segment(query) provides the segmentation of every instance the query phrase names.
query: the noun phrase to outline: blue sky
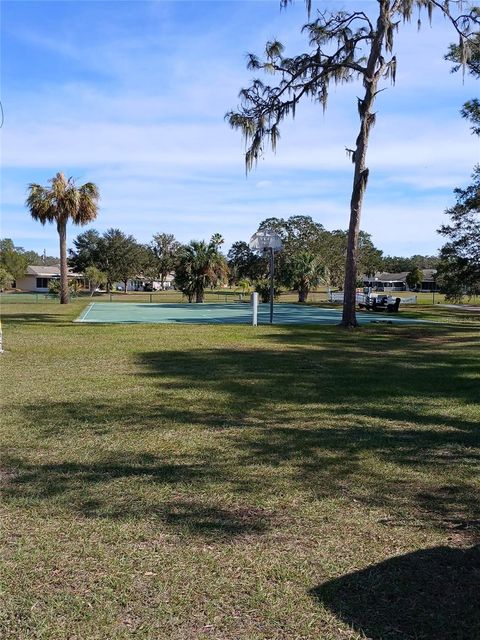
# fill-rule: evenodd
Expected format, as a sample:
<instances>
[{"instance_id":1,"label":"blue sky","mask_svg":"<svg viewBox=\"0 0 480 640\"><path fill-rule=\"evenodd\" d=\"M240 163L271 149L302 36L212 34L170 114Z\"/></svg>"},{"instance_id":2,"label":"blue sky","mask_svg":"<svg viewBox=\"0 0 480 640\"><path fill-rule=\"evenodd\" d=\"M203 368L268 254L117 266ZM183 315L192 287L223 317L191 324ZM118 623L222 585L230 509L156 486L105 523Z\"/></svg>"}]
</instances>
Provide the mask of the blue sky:
<instances>
[{"instance_id":1,"label":"blue sky","mask_svg":"<svg viewBox=\"0 0 480 640\"><path fill-rule=\"evenodd\" d=\"M6 117L2 134L2 237L11 237L18 246L58 255L56 228L32 221L24 204L27 185L32 182L44 183L59 170L81 182L94 181L101 190L101 206L95 229L118 227L145 243L157 232L170 232L181 241L208 238L217 231L225 236L226 248L235 240L248 240L261 220L271 216L310 215L329 229L347 228L352 169L344 148L353 146L358 126L355 96L361 94L358 85L334 88L325 116L317 104L304 103L293 122L284 122L276 155L268 152L246 179L241 135L228 127L223 115L238 104L238 91L253 78L245 65L246 52L261 53L266 41L276 37L285 43L287 55L304 51L306 42L299 30L307 19L302 1L281 12L278 1L202 2L3 1L2 6L2 102ZM480 160L480 146L458 114L463 102L479 93L473 79L450 73L443 56L454 36L449 25L438 16L431 27L426 19L419 34L416 25L401 25L394 47L398 58L397 82L377 97L377 123L372 133L368 162L371 171L361 227L371 234L376 245L388 254L435 253L443 241L436 231L454 201L453 188L467 184L474 164ZM352 0L327 4L337 9L352 7ZM69 228L69 243L83 229ZM377 4L372 0L361 7L370 12Z\"/></svg>"}]
</instances>

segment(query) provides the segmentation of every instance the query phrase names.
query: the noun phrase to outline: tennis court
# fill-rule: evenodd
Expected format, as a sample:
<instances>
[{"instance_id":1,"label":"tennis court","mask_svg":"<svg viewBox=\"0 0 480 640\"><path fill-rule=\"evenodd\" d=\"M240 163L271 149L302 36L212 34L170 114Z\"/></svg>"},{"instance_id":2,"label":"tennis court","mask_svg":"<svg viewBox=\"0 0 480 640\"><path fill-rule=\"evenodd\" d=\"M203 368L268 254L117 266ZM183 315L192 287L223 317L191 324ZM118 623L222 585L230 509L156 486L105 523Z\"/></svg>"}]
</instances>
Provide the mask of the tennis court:
<instances>
[{"instance_id":1,"label":"tennis court","mask_svg":"<svg viewBox=\"0 0 480 640\"><path fill-rule=\"evenodd\" d=\"M204 324L252 324L252 308L250 304L223 304L219 303L187 304L113 303L91 303L74 322L91 323L181 323ZM274 323L281 325L303 325L307 324L322 325L330 325L339 323L341 316L341 309L332 309L281 303L274 306ZM396 314L377 314L359 312L356 317L359 323L381 322L402 323L416 323L424 321L401 317ZM269 304L258 304L258 325L269 325Z\"/></svg>"}]
</instances>

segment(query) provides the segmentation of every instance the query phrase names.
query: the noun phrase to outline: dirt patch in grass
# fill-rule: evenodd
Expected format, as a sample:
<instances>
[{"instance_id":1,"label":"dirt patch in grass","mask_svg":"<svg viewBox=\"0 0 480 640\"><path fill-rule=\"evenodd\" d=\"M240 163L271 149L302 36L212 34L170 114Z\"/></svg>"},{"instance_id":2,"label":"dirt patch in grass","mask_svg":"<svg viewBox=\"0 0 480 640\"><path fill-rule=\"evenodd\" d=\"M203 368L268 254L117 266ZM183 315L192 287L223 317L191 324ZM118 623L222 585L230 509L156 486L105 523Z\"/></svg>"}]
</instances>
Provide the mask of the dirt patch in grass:
<instances>
[{"instance_id":1,"label":"dirt patch in grass","mask_svg":"<svg viewBox=\"0 0 480 640\"><path fill-rule=\"evenodd\" d=\"M0 468L0 486L6 486L7 484L15 479L17 475L17 471L10 469L4 469Z\"/></svg>"}]
</instances>

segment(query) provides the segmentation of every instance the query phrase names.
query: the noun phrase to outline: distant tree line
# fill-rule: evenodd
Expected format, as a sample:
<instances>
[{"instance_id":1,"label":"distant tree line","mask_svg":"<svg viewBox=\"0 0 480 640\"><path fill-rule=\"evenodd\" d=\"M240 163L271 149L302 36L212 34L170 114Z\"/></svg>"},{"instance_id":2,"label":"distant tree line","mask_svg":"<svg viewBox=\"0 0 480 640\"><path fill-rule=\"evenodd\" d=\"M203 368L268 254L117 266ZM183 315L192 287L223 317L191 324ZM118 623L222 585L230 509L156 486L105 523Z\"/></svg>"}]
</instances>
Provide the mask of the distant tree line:
<instances>
[{"instance_id":1,"label":"distant tree line","mask_svg":"<svg viewBox=\"0 0 480 640\"><path fill-rule=\"evenodd\" d=\"M208 241L192 241L187 244L180 243L173 234L155 233L149 243L142 243L117 228L111 228L102 234L93 228L79 234L73 241L73 247L68 252L68 266L74 272L84 274L90 285L92 293L100 286L110 292L115 284L121 283L126 292L129 280L140 278L148 283L158 282L162 289L170 273L175 275L175 287L183 292L189 301L203 302L205 290L227 284L246 294L256 289L264 301L269 297L269 258L251 250L245 241L235 241L225 256L220 249L224 242L221 234L216 234ZM275 274L275 294L283 290L297 290L299 302L307 302L310 292L320 286L341 289L345 275L345 259L347 232L342 230L327 231L320 223L305 215L295 215L285 219L273 217L262 220L257 230L272 229L282 238L283 250L276 255ZM386 256L373 244L370 234L361 231L359 237L359 275L373 277L376 272L408 272L412 281L419 279L420 269L437 268L439 257L416 255L410 257ZM58 257L44 256L15 246L10 239L0 240L0 276L4 288L8 282L24 275L27 265L57 265L59 261Z\"/></svg>"},{"instance_id":2,"label":"distant tree line","mask_svg":"<svg viewBox=\"0 0 480 640\"><path fill-rule=\"evenodd\" d=\"M276 274L276 284L278 288L294 289L298 291L300 302L306 302L310 291L320 285L341 288L344 279L345 257L347 242L347 232L340 230L328 231L319 223L314 221L310 216L296 215L286 219L273 217L262 221L258 230L271 229L278 233L283 243L283 250L277 255ZM265 296L268 289L268 261L266 257L260 256L251 250L246 242L240 241L233 244L227 255L230 283L236 285L246 280L254 283L258 291ZM369 234L361 232L360 239L360 272L372 275L382 267L382 252L374 246Z\"/></svg>"},{"instance_id":3,"label":"distant tree line","mask_svg":"<svg viewBox=\"0 0 480 640\"><path fill-rule=\"evenodd\" d=\"M169 274L174 273L174 285L192 302L202 302L206 289L228 284L242 292L258 291L262 299L269 299L269 258L251 250L245 241L235 241L226 255L221 252L223 237L216 233L209 241L197 240L182 245L172 234L156 233L150 243L143 244L120 230L112 228L102 234L92 228L78 235L69 251L69 265L74 271L85 274L93 286L105 286L108 291L117 283L121 282L126 292L129 279L141 278L148 282L159 282L162 289ZM341 288L345 275L345 255L347 243L347 232L342 230L329 231L309 216L297 215L287 218L267 218L259 224L258 230L272 229L280 235L284 248L276 255L275 290L277 294L282 290L297 290L299 302L307 302L310 291L320 286ZM372 276L379 271L408 271L435 266L437 258L430 256L415 256L411 258L383 257L382 251L375 247L369 234L361 230L359 245L359 273Z\"/></svg>"},{"instance_id":4,"label":"distant tree line","mask_svg":"<svg viewBox=\"0 0 480 640\"><path fill-rule=\"evenodd\" d=\"M202 241L193 241L183 246L172 234L156 233L149 244L141 244L131 235L127 235L119 229L111 228L101 235L97 230L91 229L79 234L73 242L74 248L69 250L69 263L71 268L86 275L96 286L104 284L109 292L115 283L122 282L126 293L129 280L141 277L150 282L159 282L162 289L169 273L175 272L175 286L184 293L190 301L203 302L205 288L217 286L228 280L228 264L218 248L224 242L219 234L214 235L209 243Z\"/></svg>"},{"instance_id":5,"label":"distant tree line","mask_svg":"<svg viewBox=\"0 0 480 640\"><path fill-rule=\"evenodd\" d=\"M398 273L405 272L409 273L417 269L437 269L440 259L438 256L420 255L414 255L410 257L390 256L384 256L382 259L382 271L389 273Z\"/></svg>"},{"instance_id":6,"label":"distant tree line","mask_svg":"<svg viewBox=\"0 0 480 640\"><path fill-rule=\"evenodd\" d=\"M251 250L245 241L235 241L226 255L221 252L223 237L217 233L208 241L192 241L187 244L180 243L173 234L155 233L149 243L142 243L117 228L111 228L102 234L93 228L79 234L73 241L73 247L68 252L69 269L85 275L93 292L98 287L105 287L108 292L119 282L127 292L128 281L140 278L148 283L159 282L162 289L169 275L175 273L175 286L192 302L203 302L205 290L228 284L246 294L256 289L264 301L269 297L269 258ZM283 250L276 255L275 286L276 295L283 290L297 290L299 302L308 302L309 292L321 286L341 289L345 275L345 256L348 232L341 230L328 231L320 223L305 215L295 215L285 219L273 217L262 220L257 230L272 229L282 238ZM418 278L419 269L436 268L439 257L416 255L409 258L397 256L383 256L382 251L374 246L370 234L361 231L359 235L359 274L373 277L376 272L382 271L391 273L404 272L412 273L412 279ZM15 246L10 239L0 240L0 268L7 273L5 282L19 278L25 273L28 264L58 264L59 258L41 255Z\"/></svg>"}]
</instances>

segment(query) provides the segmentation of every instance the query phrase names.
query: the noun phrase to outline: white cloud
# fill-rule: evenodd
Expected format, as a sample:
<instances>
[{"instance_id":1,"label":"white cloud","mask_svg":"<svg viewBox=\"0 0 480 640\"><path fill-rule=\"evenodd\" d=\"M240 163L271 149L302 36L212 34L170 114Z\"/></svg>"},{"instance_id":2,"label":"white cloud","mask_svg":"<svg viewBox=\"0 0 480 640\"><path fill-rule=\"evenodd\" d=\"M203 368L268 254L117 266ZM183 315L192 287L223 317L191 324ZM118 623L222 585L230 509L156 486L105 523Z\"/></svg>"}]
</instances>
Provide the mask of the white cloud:
<instances>
[{"instance_id":1,"label":"white cloud","mask_svg":"<svg viewBox=\"0 0 480 640\"><path fill-rule=\"evenodd\" d=\"M283 122L278 154L266 153L252 176L245 180L242 137L222 120L226 111L237 104L238 89L248 83L252 74L244 68L244 51L260 51L265 40L276 36L289 43L287 53L294 53L304 40L297 28L305 19L303 6L281 13L270 3L207 4L209 16L180 24L175 3L141 4L140 8L130 8L138 19L145 10L150 19L135 29L121 11L109 21L96 20L90 35L76 24L72 13L57 38L30 24L15 27L18 41L40 58L51 54L69 62L74 70L68 79L45 75L19 88L15 83L6 96L7 121L3 131L3 164L8 174L3 192L4 226L19 231L18 217L24 214L26 235L32 224L23 208L26 183L62 169L82 181L93 180L99 184L102 197L98 227L121 226L144 241L156 230L169 230L184 240L222 231L229 241L248 236L262 218L303 213L316 217L330 228L346 228L352 171L344 147L353 146L357 133L356 99L358 84L334 89L325 117L317 105L302 104L295 122ZM417 211L418 242L439 244L434 231L456 185L465 181L479 158L479 146L457 114L460 103L472 95L474 83L449 74L443 55L452 37L447 26L438 23L416 35L414 27L399 30L396 49L399 56L398 85L379 95L377 125L373 131L368 160L371 172L362 226L373 233L378 243L413 242L411 211ZM92 3L92 11L105 12L102 3ZM397 225L395 237L381 230Z\"/></svg>"}]
</instances>

